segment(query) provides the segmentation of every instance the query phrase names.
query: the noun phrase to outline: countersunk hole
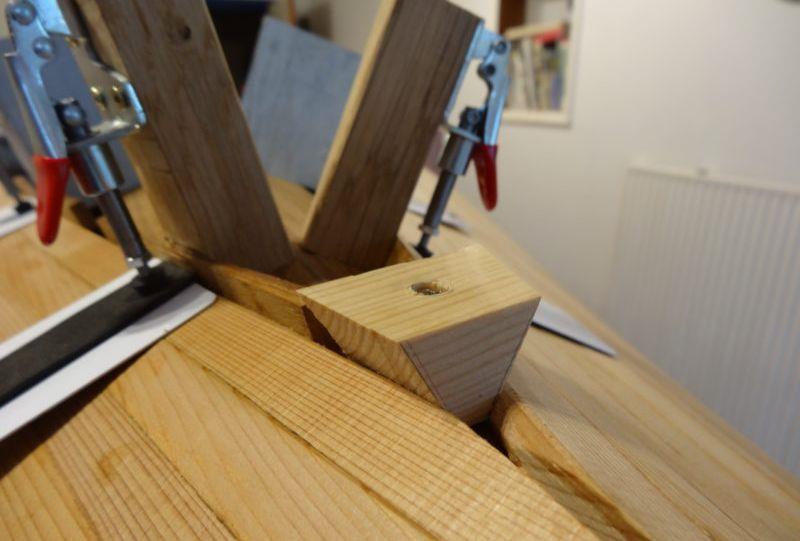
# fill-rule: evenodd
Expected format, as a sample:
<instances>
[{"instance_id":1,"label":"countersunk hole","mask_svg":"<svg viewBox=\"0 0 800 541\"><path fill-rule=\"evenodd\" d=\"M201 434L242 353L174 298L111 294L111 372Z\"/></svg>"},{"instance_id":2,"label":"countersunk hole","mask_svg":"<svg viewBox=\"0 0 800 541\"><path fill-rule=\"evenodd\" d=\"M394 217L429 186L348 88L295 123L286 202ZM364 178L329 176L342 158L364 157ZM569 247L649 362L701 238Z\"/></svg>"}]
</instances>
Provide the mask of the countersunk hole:
<instances>
[{"instance_id":1,"label":"countersunk hole","mask_svg":"<svg viewBox=\"0 0 800 541\"><path fill-rule=\"evenodd\" d=\"M442 294L450 290L448 286L438 281L425 281L412 284L409 288L416 294L429 296Z\"/></svg>"},{"instance_id":2,"label":"countersunk hole","mask_svg":"<svg viewBox=\"0 0 800 541\"><path fill-rule=\"evenodd\" d=\"M179 34L181 38L185 41L191 40L190 39L192 35L192 31L190 27L186 25L185 25L179 30Z\"/></svg>"}]
</instances>

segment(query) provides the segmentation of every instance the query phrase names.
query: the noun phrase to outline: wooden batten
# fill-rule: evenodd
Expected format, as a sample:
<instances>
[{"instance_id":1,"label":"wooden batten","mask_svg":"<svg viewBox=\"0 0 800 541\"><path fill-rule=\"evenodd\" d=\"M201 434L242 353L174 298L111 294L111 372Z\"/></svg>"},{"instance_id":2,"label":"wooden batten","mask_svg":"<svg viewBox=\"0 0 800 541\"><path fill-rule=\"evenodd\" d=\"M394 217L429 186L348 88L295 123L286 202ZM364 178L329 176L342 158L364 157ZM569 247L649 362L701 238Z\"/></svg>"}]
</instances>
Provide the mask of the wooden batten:
<instances>
[{"instance_id":1,"label":"wooden batten","mask_svg":"<svg viewBox=\"0 0 800 541\"><path fill-rule=\"evenodd\" d=\"M203 0L172 0L168 2L141 0L77 0L77 4L88 25L94 46L105 61L131 78L148 117L148 123L137 133L123 140L166 235L173 242L215 263L227 263L270 273L291 262L291 250L268 185L220 45Z\"/></svg>"},{"instance_id":2,"label":"wooden batten","mask_svg":"<svg viewBox=\"0 0 800 541\"><path fill-rule=\"evenodd\" d=\"M309 310L327 330L345 354L430 401L438 404L469 423L480 421L488 415L534 314L539 298L528 286L509 271L482 247L472 246L450 255L405 263L299 290Z\"/></svg>"},{"instance_id":3,"label":"wooden batten","mask_svg":"<svg viewBox=\"0 0 800 541\"><path fill-rule=\"evenodd\" d=\"M385 0L380 10L329 154L305 229L303 245L307 250L336 259L361 270L370 270L384 265L393 248L397 233L426 157L431 140L442 120L479 21L477 17L443 0Z\"/></svg>"}]
</instances>

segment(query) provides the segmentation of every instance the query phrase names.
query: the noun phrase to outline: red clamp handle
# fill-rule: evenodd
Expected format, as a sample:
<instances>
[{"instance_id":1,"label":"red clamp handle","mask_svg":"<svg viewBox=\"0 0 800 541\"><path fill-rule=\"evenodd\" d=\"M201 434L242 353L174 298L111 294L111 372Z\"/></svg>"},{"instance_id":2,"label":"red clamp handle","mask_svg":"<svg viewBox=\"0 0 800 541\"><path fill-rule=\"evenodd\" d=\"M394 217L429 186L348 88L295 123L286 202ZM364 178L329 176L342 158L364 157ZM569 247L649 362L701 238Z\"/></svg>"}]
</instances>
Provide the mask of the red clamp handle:
<instances>
[{"instance_id":1,"label":"red clamp handle","mask_svg":"<svg viewBox=\"0 0 800 541\"><path fill-rule=\"evenodd\" d=\"M34 155L33 160L36 173L37 208L37 228L39 237L42 243L46 245L52 244L57 236L66 188L70 172L70 158L52 158L40 155Z\"/></svg>"},{"instance_id":2,"label":"red clamp handle","mask_svg":"<svg viewBox=\"0 0 800 541\"><path fill-rule=\"evenodd\" d=\"M498 196L496 158L498 149L497 145L487 145L479 143L473 147L472 156L476 169L479 188L484 205L487 210L493 210L497 203Z\"/></svg>"}]
</instances>

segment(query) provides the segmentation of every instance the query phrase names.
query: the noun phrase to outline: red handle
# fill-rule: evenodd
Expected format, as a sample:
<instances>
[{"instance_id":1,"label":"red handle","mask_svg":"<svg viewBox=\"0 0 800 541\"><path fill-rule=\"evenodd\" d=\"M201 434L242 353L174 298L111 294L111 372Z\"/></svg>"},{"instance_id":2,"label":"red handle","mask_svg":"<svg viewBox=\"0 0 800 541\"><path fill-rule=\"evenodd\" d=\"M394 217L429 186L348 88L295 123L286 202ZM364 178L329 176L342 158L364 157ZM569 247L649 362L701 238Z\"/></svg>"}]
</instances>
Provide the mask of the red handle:
<instances>
[{"instance_id":1,"label":"red handle","mask_svg":"<svg viewBox=\"0 0 800 541\"><path fill-rule=\"evenodd\" d=\"M52 158L40 155L34 155L33 160L36 173L37 208L37 227L39 238L43 244L48 245L52 243L57 236L63 204L67 182L69 178L70 168L70 158Z\"/></svg>"},{"instance_id":2,"label":"red handle","mask_svg":"<svg viewBox=\"0 0 800 541\"><path fill-rule=\"evenodd\" d=\"M479 188L484 205L487 210L492 210L496 207L498 197L496 159L498 147L494 145L477 144L473 147L472 156L476 169Z\"/></svg>"}]
</instances>

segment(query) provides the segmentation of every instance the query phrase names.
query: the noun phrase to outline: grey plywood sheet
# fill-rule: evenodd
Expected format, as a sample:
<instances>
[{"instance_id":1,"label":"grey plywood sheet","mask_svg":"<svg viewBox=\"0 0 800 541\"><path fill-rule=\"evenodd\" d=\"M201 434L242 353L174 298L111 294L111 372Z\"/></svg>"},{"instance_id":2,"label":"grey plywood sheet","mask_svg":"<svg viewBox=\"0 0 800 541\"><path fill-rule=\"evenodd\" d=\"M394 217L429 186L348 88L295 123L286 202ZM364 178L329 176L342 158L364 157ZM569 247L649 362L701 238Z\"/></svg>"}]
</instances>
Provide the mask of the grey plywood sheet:
<instances>
[{"instance_id":1,"label":"grey plywood sheet","mask_svg":"<svg viewBox=\"0 0 800 541\"><path fill-rule=\"evenodd\" d=\"M321 38L275 19L266 17L263 22L243 94L243 105L263 166L269 174L314 188L317 184L361 58L357 55Z\"/></svg>"}]
</instances>

